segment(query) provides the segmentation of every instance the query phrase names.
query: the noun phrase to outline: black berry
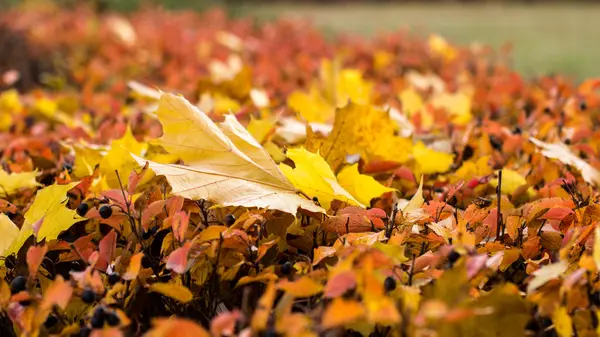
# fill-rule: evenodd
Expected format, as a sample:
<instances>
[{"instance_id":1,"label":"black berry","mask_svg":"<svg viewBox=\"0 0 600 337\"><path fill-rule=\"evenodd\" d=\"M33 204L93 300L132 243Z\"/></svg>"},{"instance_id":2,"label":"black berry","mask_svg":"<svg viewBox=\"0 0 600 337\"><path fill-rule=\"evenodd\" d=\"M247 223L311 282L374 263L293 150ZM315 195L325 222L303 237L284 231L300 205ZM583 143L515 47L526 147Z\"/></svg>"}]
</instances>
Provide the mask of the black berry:
<instances>
[{"instance_id":1,"label":"black berry","mask_svg":"<svg viewBox=\"0 0 600 337\"><path fill-rule=\"evenodd\" d=\"M94 312L94 313L90 321L91 327L95 329L99 329L103 327L105 320L105 312L103 308L102 307L98 307Z\"/></svg>"},{"instance_id":2,"label":"black berry","mask_svg":"<svg viewBox=\"0 0 600 337\"><path fill-rule=\"evenodd\" d=\"M513 134L522 134L522 129L518 126L516 126L513 130Z\"/></svg>"},{"instance_id":3,"label":"black berry","mask_svg":"<svg viewBox=\"0 0 600 337\"><path fill-rule=\"evenodd\" d=\"M384 284L384 289L388 292L390 292L396 289L396 280L391 276L389 276L385 279Z\"/></svg>"},{"instance_id":4,"label":"black berry","mask_svg":"<svg viewBox=\"0 0 600 337\"><path fill-rule=\"evenodd\" d=\"M11 290L11 294L15 294L20 292L26 290L27 281L25 277L23 276L18 276L12 280L10 286Z\"/></svg>"},{"instance_id":5,"label":"black berry","mask_svg":"<svg viewBox=\"0 0 600 337\"><path fill-rule=\"evenodd\" d=\"M108 281L110 285L113 285L120 281L121 278L119 273L115 272L114 272L108 276Z\"/></svg>"},{"instance_id":6,"label":"black berry","mask_svg":"<svg viewBox=\"0 0 600 337\"><path fill-rule=\"evenodd\" d=\"M44 323L44 326L47 328L51 328L57 324L58 322L58 321L57 317L53 315L49 315Z\"/></svg>"},{"instance_id":7,"label":"black berry","mask_svg":"<svg viewBox=\"0 0 600 337\"><path fill-rule=\"evenodd\" d=\"M232 214L227 214L224 219L225 224L229 226L233 225L235 223L236 219L234 215Z\"/></svg>"},{"instance_id":8,"label":"black berry","mask_svg":"<svg viewBox=\"0 0 600 337\"><path fill-rule=\"evenodd\" d=\"M107 219L111 217L112 213L112 208L106 204L99 209L99 213L100 215L103 219Z\"/></svg>"},{"instance_id":9,"label":"black berry","mask_svg":"<svg viewBox=\"0 0 600 337\"><path fill-rule=\"evenodd\" d=\"M118 315L114 312L111 313L106 315L106 320L109 326L113 326L114 327L119 325L120 323L120 319Z\"/></svg>"},{"instance_id":10,"label":"black berry","mask_svg":"<svg viewBox=\"0 0 600 337\"><path fill-rule=\"evenodd\" d=\"M88 288L82 292L81 297L84 303L90 304L94 302L96 298L96 295L93 290L92 290Z\"/></svg>"},{"instance_id":11,"label":"black berry","mask_svg":"<svg viewBox=\"0 0 600 337\"><path fill-rule=\"evenodd\" d=\"M451 266L459 259L461 255L457 252L454 250L452 251L451 251L447 258L448 258L448 261Z\"/></svg>"},{"instance_id":12,"label":"black berry","mask_svg":"<svg viewBox=\"0 0 600 337\"><path fill-rule=\"evenodd\" d=\"M281 273L284 275L289 275L292 271L292 265L290 261L283 263L281 266Z\"/></svg>"},{"instance_id":13,"label":"black berry","mask_svg":"<svg viewBox=\"0 0 600 337\"><path fill-rule=\"evenodd\" d=\"M83 216L87 213L89 209L89 205L86 203L80 203L76 211L78 215Z\"/></svg>"},{"instance_id":14,"label":"black berry","mask_svg":"<svg viewBox=\"0 0 600 337\"><path fill-rule=\"evenodd\" d=\"M88 327L82 327L79 332L79 337L89 337L91 334L91 329Z\"/></svg>"},{"instance_id":15,"label":"black berry","mask_svg":"<svg viewBox=\"0 0 600 337\"><path fill-rule=\"evenodd\" d=\"M490 145L496 150L501 150L502 148L503 143L502 140L497 137L493 136L490 136L489 139Z\"/></svg>"},{"instance_id":16,"label":"black berry","mask_svg":"<svg viewBox=\"0 0 600 337\"><path fill-rule=\"evenodd\" d=\"M319 201L318 196L317 198L316 196L312 198L312 201L318 203Z\"/></svg>"},{"instance_id":17,"label":"black berry","mask_svg":"<svg viewBox=\"0 0 600 337\"><path fill-rule=\"evenodd\" d=\"M587 110L587 105L585 101L582 101L580 104L580 109L583 111Z\"/></svg>"},{"instance_id":18,"label":"black berry","mask_svg":"<svg viewBox=\"0 0 600 337\"><path fill-rule=\"evenodd\" d=\"M72 173L73 167L72 165L68 163L64 163L62 166L63 170L65 170L69 173Z\"/></svg>"}]
</instances>

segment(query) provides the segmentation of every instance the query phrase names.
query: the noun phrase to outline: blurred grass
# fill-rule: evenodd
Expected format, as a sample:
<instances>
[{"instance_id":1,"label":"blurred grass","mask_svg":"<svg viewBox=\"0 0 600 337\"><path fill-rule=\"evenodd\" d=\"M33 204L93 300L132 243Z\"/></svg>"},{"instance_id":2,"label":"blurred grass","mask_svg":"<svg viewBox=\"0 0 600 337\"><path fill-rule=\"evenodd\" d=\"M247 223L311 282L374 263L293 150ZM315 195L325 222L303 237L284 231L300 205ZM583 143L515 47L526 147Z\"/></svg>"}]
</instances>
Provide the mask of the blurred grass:
<instances>
[{"instance_id":1,"label":"blurred grass","mask_svg":"<svg viewBox=\"0 0 600 337\"><path fill-rule=\"evenodd\" d=\"M482 4L461 5L457 4L403 5L386 4L370 5L363 4L339 5L243 5L236 8L235 13L252 16L262 20L274 19L281 16L300 18L311 18L316 25L328 31L353 33L369 36L381 31L387 31L404 28L424 36L432 32L439 33L454 42L461 44L479 42L500 47L509 41L513 47L514 67L528 76L552 73L560 73L579 79L600 75L600 27L597 16L600 11L600 4L563 3L559 4L514 5Z\"/></svg>"}]
</instances>

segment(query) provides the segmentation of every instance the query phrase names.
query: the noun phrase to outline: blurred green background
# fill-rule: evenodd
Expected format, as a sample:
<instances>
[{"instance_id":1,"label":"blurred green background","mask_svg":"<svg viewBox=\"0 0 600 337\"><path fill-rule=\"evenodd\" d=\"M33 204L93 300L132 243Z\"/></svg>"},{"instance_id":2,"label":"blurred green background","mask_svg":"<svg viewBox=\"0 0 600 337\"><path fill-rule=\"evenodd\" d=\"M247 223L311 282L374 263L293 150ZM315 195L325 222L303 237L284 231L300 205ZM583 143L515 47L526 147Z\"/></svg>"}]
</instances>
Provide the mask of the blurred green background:
<instances>
[{"instance_id":1,"label":"blurred green background","mask_svg":"<svg viewBox=\"0 0 600 337\"><path fill-rule=\"evenodd\" d=\"M330 35L337 32L346 32L368 36L380 32L406 28L425 37L432 32L438 33L455 43L466 44L477 42L491 45L498 48L509 42L513 49L514 68L529 76L552 73L560 73L578 79L600 76L600 25L597 20L600 16L600 4L595 1L524 1L512 0L491 2L483 1L417 1L407 2L361 1L357 2L333 1L294 2L243 0L153 0L149 1L131 0L96 0L104 3L107 8L125 11L133 10L143 4L157 4L172 9L195 9L199 10L216 6L224 7L232 16L250 16L262 21L281 17L308 18ZM71 4L81 2L81 0L58 0L64 3ZM7 1L18 2L14 0L0 0Z\"/></svg>"}]
</instances>

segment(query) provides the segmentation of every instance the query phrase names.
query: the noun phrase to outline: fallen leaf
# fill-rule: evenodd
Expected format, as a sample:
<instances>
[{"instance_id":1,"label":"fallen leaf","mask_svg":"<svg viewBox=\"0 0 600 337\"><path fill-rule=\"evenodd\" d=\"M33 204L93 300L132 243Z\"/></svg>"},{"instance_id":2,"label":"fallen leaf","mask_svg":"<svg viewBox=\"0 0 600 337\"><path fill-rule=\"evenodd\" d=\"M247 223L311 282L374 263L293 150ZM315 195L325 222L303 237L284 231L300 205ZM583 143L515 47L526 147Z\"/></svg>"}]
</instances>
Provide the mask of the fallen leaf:
<instances>
[{"instance_id":1,"label":"fallen leaf","mask_svg":"<svg viewBox=\"0 0 600 337\"><path fill-rule=\"evenodd\" d=\"M193 300L193 295L190 290L186 287L182 285L174 283L154 283L150 285L149 290L152 292L157 292L161 294L176 300L182 303L187 303Z\"/></svg>"},{"instance_id":2,"label":"fallen leaf","mask_svg":"<svg viewBox=\"0 0 600 337\"><path fill-rule=\"evenodd\" d=\"M231 205L277 209L294 215L299 207L316 212L322 212L323 210L298 194L296 188L288 181L268 154L232 115L228 115L220 128L207 116L183 98L172 94L162 94L159 107L156 113L163 127L163 137L157 142L168 151L180 157L189 166L177 165L167 165L150 162L150 167L158 175L165 175L175 194L191 199L205 199L223 206ZM145 160L137 157L138 163L143 164Z\"/></svg>"}]
</instances>

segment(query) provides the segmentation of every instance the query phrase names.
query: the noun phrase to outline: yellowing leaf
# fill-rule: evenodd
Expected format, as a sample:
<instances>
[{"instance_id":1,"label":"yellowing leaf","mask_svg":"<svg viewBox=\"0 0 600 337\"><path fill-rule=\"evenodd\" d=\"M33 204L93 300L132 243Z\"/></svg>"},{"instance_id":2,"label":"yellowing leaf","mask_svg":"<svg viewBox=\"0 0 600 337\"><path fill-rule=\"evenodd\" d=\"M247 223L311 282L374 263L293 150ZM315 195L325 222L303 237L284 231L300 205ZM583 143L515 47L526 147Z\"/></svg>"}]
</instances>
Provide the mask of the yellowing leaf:
<instances>
[{"instance_id":1,"label":"yellowing leaf","mask_svg":"<svg viewBox=\"0 0 600 337\"><path fill-rule=\"evenodd\" d=\"M262 144L267 138L267 137L274 127L274 122L267 119L257 119L252 117L247 127L248 132L256 139L256 141Z\"/></svg>"},{"instance_id":2,"label":"yellowing leaf","mask_svg":"<svg viewBox=\"0 0 600 337\"><path fill-rule=\"evenodd\" d=\"M59 234L63 231L69 229L73 224L86 219L77 215L75 210L68 209L65 205L68 198L66 193L75 186L79 182L75 182L65 185L52 185L38 191L32 204L24 216L24 223L17 237L12 243L9 249L4 252L4 255L9 255L18 251L29 237L34 233L33 226L35 224L41 222L37 235L37 242L44 240L52 240L57 239Z\"/></svg>"},{"instance_id":3,"label":"yellowing leaf","mask_svg":"<svg viewBox=\"0 0 600 337\"><path fill-rule=\"evenodd\" d=\"M337 179L342 188L343 188L356 198L356 200L364 205L369 205L371 200L372 199L378 197L387 192L394 191L393 188L386 187L377 182L373 177L358 173L358 163L345 168L337 175Z\"/></svg>"},{"instance_id":4,"label":"yellowing leaf","mask_svg":"<svg viewBox=\"0 0 600 337\"><path fill-rule=\"evenodd\" d=\"M106 182L110 188L120 188L115 170L117 171L123 185L126 186L129 175L138 165L136 161L131 157L130 153L137 155L141 155L147 147L146 144L138 142L133 136L130 127L128 126L126 131L122 138L111 142L111 147L109 151L100 162L100 173L106 177Z\"/></svg>"},{"instance_id":5,"label":"yellowing leaf","mask_svg":"<svg viewBox=\"0 0 600 337\"><path fill-rule=\"evenodd\" d=\"M372 88L372 84L364 80L361 71L354 69L345 69L340 72L336 85L337 93L336 101L337 107L342 107L346 105L348 101L360 104L369 104Z\"/></svg>"},{"instance_id":6,"label":"yellowing leaf","mask_svg":"<svg viewBox=\"0 0 600 337\"><path fill-rule=\"evenodd\" d=\"M36 177L41 173L35 172L11 173L10 174L1 169L0 170L0 197L7 197L7 196L15 193L21 189L34 188L32 187L41 186L36 180Z\"/></svg>"},{"instance_id":7,"label":"yellowing leaf","mask_svg":"<svg viewBox=\"0 0 600 337\"><path fill-rule=\"evenodd\" d=\"M596 227L595 229L594 242L593 253L593 257L597 270L600 270L600 228Z\"/></svg>"},{"instance_id":8,"label":"yellowing leaf","mask_svg":"<svg viewBox=\"0 0 600 337\"><path fill-rule=\"evenodd\" d=\"M176 300L182 303L188 303L193 299L193 295L191 291L186 287L182 285L174 283L155 283L151 284L149 290L152 292L157 292L161 294Z\"/></svg>"},{"instance_id":9,"label":"yellowing leaf","mask_svg":"<svg viewBox=\"0 0 600 337\"><path fill-rule=\"evenodd\" d=\"M453 117L452 121L458 125L466 125L472 119L471 108L471 98L466 93L460 92L455 93L443 93L433 98L431 102L432 106L436 108L443 108Z\"/></svg>"},{"instance_id":10,"label":"yellowing leaf","mask_svg":"<svg viewBox=\"0 0 600 337\"><path fill-rule=\"evenodd\" d=\"M2 92L0 95L0 110L3 116L6 113L14 113L19 112L24 108L20 99L18 91L16 89L12 89Z\"/></svg>"},{"instance_id":11,"label":"yellowing leaf","mask_svg":"<svg viewBox=\"0 0 600 337\"><path fill-rule=\"evenodd\" d=\"M566 308L561 306L556 309L552 315L552 319L556 333L561 337L569 337L573 336L573 329L571 317L569 315Z\"/></svg>"},{"instance_id":12,"label":"yellowing leaf","mask_svg":"<svg viewBox=\"0 0 600 337\"><path fill-rule=\"evenodd\" d=\"M418 142L413 148L413 154L417 163L417 169L421 174L443 173L449 170L454 160L453 161L454 156L450 154L433 150L425 146L422 142Z\"/></svg>"},{"instance_id":13,"label":"yellowing leaf","mask_svg":"<svg viewBox=\"0 0 600 337\"><path fill-rule=\"evenodd\" d=\"M453 181L463 180L467 181L474 178L480 178L492 174L492 169L489 164L490 156L486 155L487 156L482 156L474 160L465 161L454 173L451 177L452 182Z\"/></svg>"},{"instance_id":14,"label":"yellowing leaf","mask_svg":"<svg viewBox=\"0 0 600 337\"><path fill-rule=\"evenodd\" d=\"M136 278L140 271L142 266L141 265L142 259L144 255L145 254L140 252L133 255L130 259L129 264L127 268L125 273L123 275L123 279L126 280L131 280Z\"/></svg>"},{"instance_id":15,"label":"yellowing leaf","mask_svg":"<svg viewBox=\"0 0 600 337\"><path fill-rule=\"evenodd\" d=\"M323 285L315 281L311 278L307 276L302 276L301 278L295 281L291 282L284 280L278 284L278 288L296 297L308 297L316 295L323 291Z\"/></svg>"},{"instance_id":16,"label":"yellowing leaf","mask_svg":"<svg viewBox=\"0 0 600 337\"><path fill-rule=\"evenodd\" d=\"M321 95L317 89L313 87L308 93L297 91L292 92L288 97L287 104L292 110L298 112L302 118L308 122L324 123L329 121L335 113L335 107L332 105L323 97Z\"/></svg>"},{"instance_id":17,"label":"yellowing leaf","mask_svg":"<svg viewBox=\"0 0 600 337\"><path fill-rule=\"evenodd\" d=\"M203 327L192 320L174 317L170 318L160 318L153 320L153 328L143 335L146 337L207 337L211 336Z\"/></svg>"},{"instance_id":18,"label":"yellowing leaf","mask_svg":"<svg viewBox=\"0 0 600 337\"><path fill-rule=\"evenodd\" d=\"M345 161L347 154L359 154L368 162L375 160L383 160L401 163L407 162L412 153L412 141L408 138L403 138L396 135L397 126L387 112L367 105L360 105L351 103L341 109L337 109L333 129L324 141L311 140L312 144L308 149L313 152L319 151L322 156L330 165L333 170L337 170ZM308 144L310 139L306 139Z\"/></svg>"},{"instance_id":19,"label":"yellowing leaf","mask_svg":"<svg viewBox=\"0 0 600 337\"><path fill-rule=\"evenodd\" d=\"M559 262L547 265L546 265L535 271L533 273L534 278L529 282L527 289L527 293L530 293L543 285L549 281L557 278L561 276L565 272L568 267L568 263L564 260Z\"/></svg>"},{"instance_id":20,"label":"yellowing leaf","mask_svg":"<svg viewBox=\"0 0 600 337\"><path fill-rule=\"evenodd\" d=\"M102 155L100 149L95 148L88 146L84 144L74 144L72 147L75 153L75 159L72 172L73 176L79 178L87 176L92 175L94 170L95 166L99 164L102 159Z\"/></svg>"},{"instance_id":21,"label":"yellowing leaf","mask_svg":"<svg viewBox=\"0 0 600 337\"><path fill-rule=\"evenodd\" d=\"M0 237L0 256L6 256L4 253L12 244L14 240L18 237L20 230L5 213L0 213L0 231L2 234Z\"/></svg>"},{"instance_id":22,"label":"yellowing leaf","mask_svg":"<svg viewBox=\"0 0 600 337\"><path fill-rule=\"evenodd\" d=\"M502 181L501 192L505 194L511 194L518 188L522 186L527 184L527 180L516 171L509 169L502 169ZM498 183L498 179L493 179L489 182L493 187L497 187Z\"/></svg>"},{"instance_id":23,"label":"yellowing leaf","mask_svg":"<svg viewBox=\"0 0 600 337\"><path fill-rule=\"evenodd\" d=\"M403 207L402 212L405 213L409 213L418 210L422 206L425 201L423 197L423 176L421 176L420 183L418 189L409 202Z\"/></svg>"},{"instance_id":24,"label":"yellowing leaf","mask_svg":"<svg viewBox=\"0 0 600 337\"><path fill-rule=\"evenodd\" d=\"M406 116L410 118L412 116L422 110L424 105L422 97L419 94L414 88L409 87L400 92L399 98L402 104L402 110Z\"/></svg>"},{"instance_id":25,"label":"yellowing leaf","mask_svg":"<svg viewBox=\"0 0 600 337\"><path fill-rule=\"evenodd\" d=\"M327 329L352 323L364 318L366 314L365 308L358 302L354 300L346 300L341 297L336 297L327 307L322 318L322 328Z\"/></svg>"},{"instance_id":26,"label":"yellowing leaf","mask_svg":"<svg viewBox=\"0 0 600 337\"><path fill-rule=\"evenodd\" d=\"M552 144L543 142L535 138L531 137L530 140L532 142L541 149L544 156L548 158L557 159L566 165L573 166L580 171L584 180L589 183L596 186L600 186L600 172L578 156L572 153L568 146L563 143L556 143Z\"/></svg>"},{"instance_id":27,"label":"yellowing leaf","mask_svg":"<svg viewBox=\"0 0 600 337\"><path fill-rule=\"evenodd\" d=\"M231 205L275 209L294 214L299 207L317 212L324 211L309 200L299 195L293 184L289 182L270 156L254 138L232 115L228 115L220 128L205 114L189 103L185 98L170 94L163 94L156 113L163 127L163 136L157 142L171 153L180 157L188 166L150 162L150 168L158 175L164 175L172 187L172 193L191 199L205 199L216 204L227 206ZM139 163L144 164L146 160L136 157Z\"/></svg>"},{"instance_id":28,"label":"yellowing leaf","mask_svg":"<svg viewBox=\"0 0 600 337\"><path fill-rule=\"evenodd\" d=\"M347 202L353 205L361 205L356 199L338 183L334 174L325 160L318 154L312 153L302 148L298 149L288 149L287 156L294 161L295 169L280 163L280 168L285 175L293 184L297 188L309 196L318 198L320 203L328 210L331 202L335 199Z\"/></svg>"}]
</instances>

